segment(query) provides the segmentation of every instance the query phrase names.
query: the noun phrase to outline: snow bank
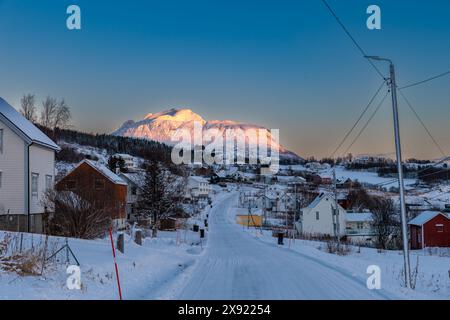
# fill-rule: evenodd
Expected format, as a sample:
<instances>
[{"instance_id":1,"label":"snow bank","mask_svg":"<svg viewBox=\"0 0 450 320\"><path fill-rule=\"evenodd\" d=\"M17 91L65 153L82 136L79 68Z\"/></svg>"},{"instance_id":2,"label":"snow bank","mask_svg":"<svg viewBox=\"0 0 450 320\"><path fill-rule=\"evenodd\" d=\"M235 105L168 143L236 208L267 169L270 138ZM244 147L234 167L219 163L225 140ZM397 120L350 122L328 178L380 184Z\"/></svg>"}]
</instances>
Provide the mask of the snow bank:
<instances>
[{"instance_id":1,"label":"snow bank","mask_svg":"<svg viewBox=\"0 0 450 320\"><path fill-rule=\"evenodd\" d=\"M48 264L44 271L42 276L31 276L21 277L14 273L0 270L0 299L117 299L118 295L110 239L92 240L69 239L68 243L80 263L82 290L69 290L66 285L67 278L65 261L67 252L63 250L57 257L57 261ZM158 238L154 239L146 238L142 247L136 244L126 235L124 255L116 250L123 297L125 299L158 299L162 293L161 288L174 279L188 267L192 265L198 254L197 245L198 234L188 230L180 236L183 231L179 231L177 240L177 232L159 232ZM31 237L35 246L44 244L44 236L24 234L24 249L30 247ZM49 237L49 251L54 251L65 243L64 238ZM0 237L4 238L7 233L1 232ZM72 258L70 264L76 264Z\"/></svg>"}]
</instances>

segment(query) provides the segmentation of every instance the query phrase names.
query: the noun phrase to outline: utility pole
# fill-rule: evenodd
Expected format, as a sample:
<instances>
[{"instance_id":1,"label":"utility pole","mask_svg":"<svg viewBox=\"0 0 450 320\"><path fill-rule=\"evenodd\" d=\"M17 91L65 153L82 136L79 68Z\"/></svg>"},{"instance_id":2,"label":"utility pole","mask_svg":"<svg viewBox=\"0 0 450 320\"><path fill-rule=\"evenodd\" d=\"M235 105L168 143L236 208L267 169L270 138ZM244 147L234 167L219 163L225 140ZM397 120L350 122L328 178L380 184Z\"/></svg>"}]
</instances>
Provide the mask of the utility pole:
<instances>
[{"instance_id":1,"label":"utility pole","mask_svg":"<svg viewBox=\"0 0 450 320\"><path fill-rule=\"evenodd\" d=\"M339 211L337 195L337 184L335 166L337 164L334 164L333 169L333 175L334 195L334 200L335 204L334 209L334 214L335 224L334 222L335 235L338 247L339 247L339 242L340 238L339 231L340 233L339 216Z\"/></svg>"},{"instance_id":2,"label":"utility pole","mask_svg":"<svg viewBox=\"0 0 450 320\"><path fill-rule=\"evenodd\" d=\"M411 277L409 253L408 235L407 226L407 218L405 201L404 186L403 176L402 157L399 124L399 119L397 99L397 90L394 64L390 59L382 58L375 56L369 56L365 58L381 61L387 61L390 65L390 87L391 91L393 112L394 128L395 141L397 164L399 184L399 191L401 215L403 250L404 259L405 281L407 288L411 288Z\"/></svg>"},{"instance_id":3,"label":"utility pole","mask_svg":"<svg viewBox=\"0 0 450 320\"><path fill-rule=\"evenodd\" d=\"M396 152L399 181L400 202L401 210L402 230L403 244L405 271L405 280L407 288L411 288L410 273L409 246L408 242L406 206L405 203L404 187L403 174L402 160L401 145L399 125L399 117L398 112L395 71L394 64L390 61L390 80L392 100L395 136Z\"/></svg>"}]
</instances>

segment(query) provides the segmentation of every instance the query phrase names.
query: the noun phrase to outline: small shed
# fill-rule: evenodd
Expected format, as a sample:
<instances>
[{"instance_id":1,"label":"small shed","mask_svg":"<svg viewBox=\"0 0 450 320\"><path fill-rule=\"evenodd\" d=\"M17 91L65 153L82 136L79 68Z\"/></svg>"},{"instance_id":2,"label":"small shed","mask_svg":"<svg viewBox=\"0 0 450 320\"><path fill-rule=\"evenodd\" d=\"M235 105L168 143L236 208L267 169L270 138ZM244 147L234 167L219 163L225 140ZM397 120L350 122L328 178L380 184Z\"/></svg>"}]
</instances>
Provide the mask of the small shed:
<instances>
[{"instance_id":1,"label":"small shed","mask_svg":"<svg viewBox=\"0 0 450 320\"><path fill-rule=\"evenodd\" d=\"M168 231L173 231L177 229L177 219L172 217L168 217L159 220L159 230Z\"/></svg>"},{"instance_id":2,"label":"small shed","mask_svg":"<svg viewBox=\"0 0 450 320\"><path fill-rule=\"evenodd\" d=\"M438 211L424 211L409 222L411 249L420 249L428 247L450 247L450 219L448 215Z\"/></svg>"}]
</instances>

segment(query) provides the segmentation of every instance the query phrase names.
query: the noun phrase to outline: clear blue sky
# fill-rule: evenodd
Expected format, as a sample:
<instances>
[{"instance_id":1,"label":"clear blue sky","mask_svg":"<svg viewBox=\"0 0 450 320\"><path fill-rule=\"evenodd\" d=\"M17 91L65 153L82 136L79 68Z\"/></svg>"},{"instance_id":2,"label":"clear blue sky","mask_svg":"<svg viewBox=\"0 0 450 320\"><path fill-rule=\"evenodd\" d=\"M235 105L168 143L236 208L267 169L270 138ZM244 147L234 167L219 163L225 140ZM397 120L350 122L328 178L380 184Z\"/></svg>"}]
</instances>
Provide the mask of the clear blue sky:
<instances>
[{"instance_id":1,"label":"clear blue sky","mask_svg":"<svg viewBox=\"0 0 450 320\"><path fill-rule=\"evenodd\" d=\"M230 119L256 123L280 129L281 143L303 156L326 156L330 154L380 84L380 78L360 55L319 0L273 1L229 0L225 1L197 0L122 1L0 0L0 95L17 107L21 95L34 92L40 101L47 95L65 98L72 108L74 126L85 131L110 132L126 120L172 107L189 107L207 119ZM424 78L450 69L450 4L449 0L407 1L328 0L341 18L368 53L390 57L396 62L399 85ZM445 150L450 153L450 132L448 125L450 118L450 76L405 92ZM354 153L388 153L393 151L390 108L386 103L366 131L350 151ZM413 156L431 158L440 155L402 102L401 109L404 150L407 157ZM382 31L369 31L366 27L366 7L371 4L380 5L382 12ZM66 7L77 3L82 9L82 31L66 30ZM387 71L387 66L381 64L380 68Z\"/></svg>"}]
</instances>

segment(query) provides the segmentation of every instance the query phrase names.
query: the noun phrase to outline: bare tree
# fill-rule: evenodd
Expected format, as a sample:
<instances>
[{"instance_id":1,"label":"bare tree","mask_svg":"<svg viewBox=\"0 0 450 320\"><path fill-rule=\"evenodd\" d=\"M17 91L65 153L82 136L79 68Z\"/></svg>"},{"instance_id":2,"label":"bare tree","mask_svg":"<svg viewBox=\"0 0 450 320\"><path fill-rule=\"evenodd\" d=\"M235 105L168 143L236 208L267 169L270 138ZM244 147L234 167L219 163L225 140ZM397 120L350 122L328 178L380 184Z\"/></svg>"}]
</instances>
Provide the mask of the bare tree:
<instances>
[{"instance_id":1,"label":"bare tree","mask_svg":"<svg viewBox=\"0 0 450 320\"><path fill-rule=\"evenodd\" d=\"M70 109L64 99L62 99L58 102L55 98L48 96L42 103L42 108L40 120L41 125L50 129L61 128L66 127L71 118L71 114Z\"/></svg>"},{"instance_id":2,"label":"bare tree","mask_svg":"<svg viewBox=\"0 0 450 320\"><path fill-rule=\"evenodd\" d=\"M32 122L36 122L37 119L35 101L35 96L31 94L26 94L21 98L21 102L20 113L27 119Z\"/></svg>"},{"instance_id":3,"label":"bare tree","mask_svg":"<svg viewBox=\"0 0 450 320\"><path fill-rule=\"evenodd\" d=\"M55 190L48 190L45 197L44 204L48 211L55 211L45 215L45 223L46 233L54 235L87 239L92 239L104 236L106 232L111 224L111 218L108 212L109 208L102 206L103 207L95 206L95 199L89 199L89 194L84 197L69 191L63 191L59 192Z\"/></svg>"},{"instance_id":4,"label":"bare tree","mask_svg":"<svg viewBox=\"0 0 450 320\"><path fill-rule=\"evenodd\" d=\"M67 126L71 118L71 114L69 106L66 103L64 99L61 99L57 106L54 119L53 128L63 128Z\"/></svg>"},{"instance_id":5,"label":"bare tree","mask_svg":"<svg viewBox=\"0 0 450 320\"><path fill-rule=\"evenodd\" d=\"M47 97L42 103L42 108L40 122L42 126L49 128L53 128L57 111L58 104L56 99L49 96L47 96Z\"/></svg>"},{"instance_id":6,"label":"bare tree","mask_svg":"<svg viewBox=\"0 0 450 320\"><path fill-rule=\"evenodd\" d=\"M389 244L393 239L399 235L400 229L400 225L399 221L398 216L395 212L394 204L392 199L388 199L380 197L376 197L372 198L373 204L371 208L372 216L372 228L374 229L376 238L376 244L379 249L387 249Z\"/></svg>"},{"instance_id":7,"label":"bare tree","mask_svg":"<svg viewBox=\"0 0 450 320\"><path fill-rule=\"evenodd\" d=\"M348 207L356 211L362 211L360 210L371 208L377 205L377 203L376 199L367 192L366 189L362 188L357 188L359 189L354 189L350 191L347 197L348 201Z\"/></svg>"}]
</instances>

